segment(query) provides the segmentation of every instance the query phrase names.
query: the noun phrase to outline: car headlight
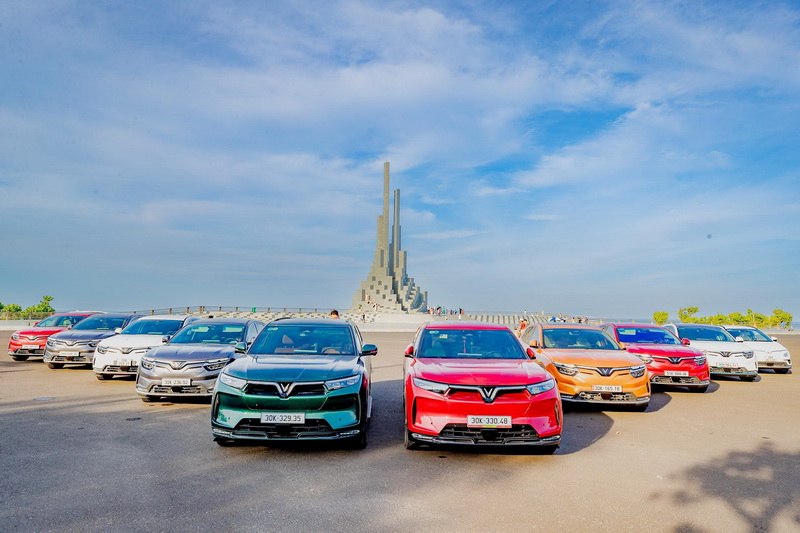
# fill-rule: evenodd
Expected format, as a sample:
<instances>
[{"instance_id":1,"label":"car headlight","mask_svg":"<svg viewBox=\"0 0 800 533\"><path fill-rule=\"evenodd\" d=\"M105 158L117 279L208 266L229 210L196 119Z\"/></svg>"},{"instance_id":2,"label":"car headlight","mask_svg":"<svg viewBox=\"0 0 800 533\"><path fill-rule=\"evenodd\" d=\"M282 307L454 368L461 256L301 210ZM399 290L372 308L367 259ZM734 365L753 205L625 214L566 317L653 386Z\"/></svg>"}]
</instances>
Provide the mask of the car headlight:
<instances>
[{"instance_id":1,"label":"car headlight","mask_svg":"<svg viewBox=\"0 0 800 533\"><path fill-rule=\"evenodd\" d=\"M218 370L224 368L228 364L229 360L228 358L223 358L207 361L204 365L204 369L211 371Z\"/></svg>"},{"instance_id":2,"label":"car headlight","mask_svg":"<svg viewBox=\"0 0 800 533\"><path fill-rule=\"evenodd\" d=\"M19 340L19 335L15 333L11 335L11 339L14 340Z\"/></svg>"},{"instance_id":3,"label":"car headlight","mask_svg":"<svg viewBox=\"0 0 800 533\"><path fill-rule=\"evenodd\" d=\"M108 352L108 348L105 346L97 346L96 350L98 354L104 354Z\"/></svg>"},{"instance_id":4,"label":"car headlight","mask_svg":"<svg viewBox=\"0 0 800 533\"><path fill-rule=\"evenodd\" d=\"M231 376L223 371L219 376L219 381L226 385L236 389L243 389L247 383L247 380Z\"/></svg>"},{"instance_id":5,"label":"car headlight","mask_svg":"<svg viewBox=\"0 0 800 533\"><path fill-rule=\"evenodd\" d=\"M702 365L706 364L706 358L703 354L703 356L698 356L694 358L694 363L697 365Z\"/></svg>"},{"instance_id":6,"label":"car headlight","mask_svg":"<svg viewBox=\"0 0 800 533\"><path fill-rule=\"evenodd\" d=\"M48 339L46 343L46 344L48 347L52 347L55 346L55 341L50 339Z\"/></svg>"},{"instance_id":7,"label":"car headlight","mask_svg":"<svg viewBox=\"0 0 800 533\"><path fill-rule=\"evenodd\" d=\"M653 358L649 355L645 354L633 354L635 355L645 363L651 363L653 362Z\"/></svg>"},{"instance_id":8,"label":"car headlight","mask_svg":"<svg viewBox=\"0 0 800 533\"><path fill-rule=\"evenodd\" d=\"M155 361L154 359L146 358L142 358L140 362L140 366L145 369L148 370L152 370L155 366Z\"/></svg>"},{"instance_id":9,"label":"car headlight","mask_svg":"<svg viewBox=\"0 0 800 533\"><path fill-rule=\"evenodd\" d=\"M414 378L413 381L414 385L424 390L437 393L442 394L446 393L449 388L448 385L419 378Z\"/></svg>"},{"instance_id":10,"label":"car headlight","mask_svg":"<svg viewBox=\"0 0 800 533\"><path fill-rule=\"evenodd\" d=\"M571 365L556 363L554 365L558 371L560 373L564 375L570 376L574 376L578 374L579 370L575 365Z\"/></svg>"},{"instance_id":11,"label":"car headlight","mask_svg":"<svg viewBox=\"0 0 800 533\"><path fill-rule=\"evenodd\" d=\"M643 365L635 367L630 368L631 377L638 378L644 376L646 369L647 368Z\"/></svg>"},{"instance_id":12,"label":"car headlight","mask_svg":"<svg viewBox=\"0 0 800 533\"><path fill-rule=\"evenodd\" d=\"M326 389L329 391L340 389L352 386L360 383L362 378L360 374L348 377L326 381L324 384Z\"/></svg>"},{"instance_id":13,"label":"car headlight","mask_svg":"<svg viewBox=\"0 0 800 533\"><path fill-rule=\"evenodd\" d=\"M753 358L754 356L754 352L752 351L745 351L747 352L743 352L743 356L748 359Z\"/></svg>"},{"instance_id":14,"label":"car headlight","mask_svg":"<svg viewBox=\"0 0 800 533\"><path fill-rule=\"evenodd\" d=\"M526 388L531 395L535 395L543 393L553 389L555 386L555 380L549 377L547 380L534 384L528 385Z\"/></svg>"}]
</instances>

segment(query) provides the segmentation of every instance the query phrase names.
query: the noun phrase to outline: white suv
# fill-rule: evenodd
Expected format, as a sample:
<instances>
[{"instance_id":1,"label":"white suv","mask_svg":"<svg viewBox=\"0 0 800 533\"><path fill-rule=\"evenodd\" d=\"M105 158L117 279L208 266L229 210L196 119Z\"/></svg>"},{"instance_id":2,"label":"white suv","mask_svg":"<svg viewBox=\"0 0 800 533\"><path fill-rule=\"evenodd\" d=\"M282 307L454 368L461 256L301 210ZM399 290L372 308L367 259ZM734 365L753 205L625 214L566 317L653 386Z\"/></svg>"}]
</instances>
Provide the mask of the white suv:
<instances>
[{"instance_id":1,"label":"white suv","mask_svg":"<svg viewBox=\"0 0 800 533\"><path fill-rule=\"evenodd\" d=\"M791 357L787 348L778 342L776 338L767 335L757 328L748 326L723 326L730 334L737 338L742 337L744 346L754 351L759 370L770 369L774 370L776 373L787 374L792 367Z\"/></svg>"},{"instance_id":2,"label":"white suv","mask_svg":"<svg viewBox=\"0 0 800 533\"><path fill-rule=\"evenodd\" d=\"M665 327L682 340L687 339L693 347L703 351L708 361L710 373L714 375L736 376L745 381L755 381L758 376L758 369L753 350L744 345L741 339L735 339L727 330L720 326L700 324L667 324Z\"/></svg>"},{"instance_id":3,"label":"white suv","mask_svg":"<svg viewBox=\"0 0 800 533\"><path fill-rule=\"evenodd\" d=\"M199 319L189 315L153 315L140 318L123 329L116 336L107 338L99 343L96 348L92 364L95 375L100 381L110 379L115 375L136 376L141 358L150 348L162 345L187 323Z\"/></svg>"}]
</instances>

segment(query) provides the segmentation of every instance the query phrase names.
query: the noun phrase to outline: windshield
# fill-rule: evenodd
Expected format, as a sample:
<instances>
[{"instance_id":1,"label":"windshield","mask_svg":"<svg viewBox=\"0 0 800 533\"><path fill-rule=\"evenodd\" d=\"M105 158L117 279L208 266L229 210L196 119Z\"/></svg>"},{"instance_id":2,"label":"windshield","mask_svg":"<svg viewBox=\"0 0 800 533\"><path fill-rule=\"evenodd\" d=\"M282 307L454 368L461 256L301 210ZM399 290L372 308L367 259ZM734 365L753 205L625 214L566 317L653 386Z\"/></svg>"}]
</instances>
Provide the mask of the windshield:
<instances>
[{"instance_id":1,"label":"windshield","mask_svg":"<svg viewBox=\"0 0 800 533\"><path fill-rule=\"evenodd\" d=\"M548 329L543 330L544 348L576 349L615 350L620 350L619 346L609 337L601 331L581 328L558 328Z\"/></svg>"},{"instance_id":2,"label":"windshield","mask_svg":"<svg viewBox=\"0 0 800 533\"><path fill-rule=\"evenodd\" d=\"M657 344L674 345L680 344L679 340L667 330L659 327L618 327L616 330L619 341L627 343Z\"/></svg>"},{"instance_id":3,"label":"windshield","mask_svg":"<svg viewBox=\"0 0 800 533\"><path fill-rule=\"evenodd\" d=\"M757 329L743 328L726 328L729 333L735 337L742 337L744 341L763 342L773 342L771 338L761 331Z\"/></svg>"},{"instance_id":4,"label":"windshield","mask_svg":"<svg viewBox=\"0 0 800 533\"><path fill-rule=\"evenodd\" d=\"M70 327L85 318L85 316L59 316L55 315L45 318L36 324L37 327Z\"/></svg>"},{"instance_id":5,"label":"windshield","mask_svg":"<svg viewBox=\"0 0 800 533\"><path fill-rule=\"evenodd\" d=\"M265 328L257 338L249 351L250 354L307 354L354 355L355 351L353 339L349 327L343 326L313 325L272 325Z\"/></svg>"},{"instance_id":6,"label":"windshield","mask_svg":"<svg viewBox=\"0 0 800 533\"><path fill-rule=\"evenodd\" d=\"M242 324L198 324L190 325L182 329L170 340L170 344L235 344L244 340L244 334L245 326Z\"/></svg>"},{"instance_id":7,"label":"windshield","mask_svg":"<svg viewBox=\"0 0 800 533\"><path fill-rule=\"evenodd\" d=\"M166 319L140 319L128 325L121 333L124 335L171 335L180 329L183 322L182 320Z\"/></svg>"},{"instance_id":8,"label":"windshield","mask_svg":"<svg viewBox=\"0 0 800 533\"><path fill-rule=\"evenodd\" d=\"M466 329L427 329L423 331L417 358L438 358L459 359L463 358L478 359L527 359L527 356L514 335L507 329L494 330Z\"/></svg>"},{"instance_id":9,"label":"windshield","mask_svg":"<svg viewBox=\"0 0 800 533\"><path fill-rule=\"evenodd\" d=\"M677 328L680 337L696 341L710 341L731 342L735 342L735 338L722 327L710 326L678 326Z\"/></svg>"},{"instance_id":10,"label":"windshield","mask_svg":"<svg viewBox=\"0 0 800 533\"><path fill-rule=\"evenodd\" d=\"M128 317L124 316L109 316L100 314L91 316L77 323L73 329L74 330L89 330L112 331L117 328L121 328L125 323Z\"/></svg>"}]
</instances>

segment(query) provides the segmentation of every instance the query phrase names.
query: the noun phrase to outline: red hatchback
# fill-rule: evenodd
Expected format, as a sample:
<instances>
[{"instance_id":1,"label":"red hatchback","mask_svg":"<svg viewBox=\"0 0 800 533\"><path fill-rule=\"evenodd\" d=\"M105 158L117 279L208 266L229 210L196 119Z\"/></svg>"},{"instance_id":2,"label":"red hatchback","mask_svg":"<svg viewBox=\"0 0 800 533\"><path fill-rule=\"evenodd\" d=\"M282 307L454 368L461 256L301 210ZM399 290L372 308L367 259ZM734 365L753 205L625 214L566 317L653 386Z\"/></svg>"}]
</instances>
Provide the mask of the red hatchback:
<instances>
[{"instance_id":1,"label":"red hatchback","mask_svg":"<svg viewBox=\"0 0 800 533\"><path fill-rule=\"evenodd\" d=\"M11 335L8 347L8 354L16 361L25 361L31 356L43 356L46 342L51 335L68 329L88 316L97 313L93 312L72 312L70 313L56 313L38 322L34 326L16 331Z\"/></svg>"},{"instance_id":2,"label":"red hatchback","mask_svg":"<svg viewBox=\"0 0 800 533\"><path fill-rule=\"evenodd\" d=\"M410 449L418 444L512 445L534 447L545 453L554 453L561 440L563 415L562 406L555 380L535 361L532 349L526 349L508 327L485 323L454 321L427 324L418 330L413 344L406 349L404 379L405 446Z\"/></svg>"},{"instance_id":3,"label":"red hatchback","mask_svg":"<svg viewBox=\"0 0 800 533\"><path fill-rule=\"evenodd\" d=\"M708 388L710 381L709 367L703 352L685 345L667 329L659 326L632 323L632 324L613 323L603 326L606 332L625 347L627 351L640 357L645 363L649 371L651 383L655 385L668 385L688 387L693 392L705 392Z\"/></svg>"}]
</instances>

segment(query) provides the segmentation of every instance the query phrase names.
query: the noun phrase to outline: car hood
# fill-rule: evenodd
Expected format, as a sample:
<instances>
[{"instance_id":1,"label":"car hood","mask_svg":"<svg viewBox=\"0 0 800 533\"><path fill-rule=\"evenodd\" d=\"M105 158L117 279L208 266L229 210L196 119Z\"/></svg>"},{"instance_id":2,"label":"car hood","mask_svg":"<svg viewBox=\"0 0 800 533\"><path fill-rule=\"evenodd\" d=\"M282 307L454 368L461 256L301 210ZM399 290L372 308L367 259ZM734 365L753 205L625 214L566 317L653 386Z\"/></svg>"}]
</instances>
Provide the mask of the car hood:
<instances>
[{"instance_id":1,"label":"car hood","mask_svg":"<svg viewBox=\"0 0 800 533\"><path fill-rule=\"evenodd\" d=\"M351 376L360 372L363 365L358 356L324 356L303 354L301 355L252 355L238 359L232 363L226 368L225 372L236 377L254 381L279 381L284 382L307 381L323 381Z\"/></svg>"},{"instance_id":2,"label":"car hood","mask_svg":"<svg viewBox=\"0 0 800 533\"><path fill-rule=\"evenodd\" d=\"M232 345L224 344L180 344L170 345L169 344L152 348L145 357L162 361L198 361L214 359L229 358L234 358L236 354Z\"/></svg>"},{"instance_id":3,"label":"car hood","mask_svg":"<svg viewBox=\"0 0 800 533\"><path fill-rule=\"evenodd\" d=\"M13 334L32 337L35 336L48 336L67 330L63 327L31 327L29 328L23 329L15 331Z\"/></svg>"},{"instance_id":4,"label":"car hood","mask_svg":"<svg viewBox=\"0 0 800 533\"><path fill-rule=\"evenodd\" d=\"M550 375L532 359L494 359L488 360L419 358L414 360L412 365L415 376L427 380L454 385L527 385L536 383L546 380Z\"/></svg>"},{"instance_id":5,"label":"car hood","mask_svg":"<svg viewBox=\"0 0 800 533\"><path fill-rule=\"evenodd\" d=\"M622 350L604 350L582 349L544 349L543 353L553 361L558 363L594 367L619 367L638 366L643 364L641 359L626 351Z\"/></svg>"},{"instance_id":6,"label":"car hood","mask_svg":"<svg viewBox=\"0 0 800 533\"><path fill-rule=\"evenodd\" d=\"M103 330L76 330L71 330L63 331L52 336L51 338L61 341L71 342L81 341L106 339L117 334L113 331Z\"/></svg>"},{"instance_id":7,"label":"car hood","mask_svg":"<svg viewBox=\"0 0 800 533\"><path fill-rule=\"evenodd\" d=\"M103 341L101 345L105 347L122 348L137 348L158 346L162 344L162 335L124 335L120 334L108 338Z\"/></svg>"},{"instance_id":8,"label":"car hood","mask_svg":"<svg viewBox=\"0 0 800 533\"><path fill-rule=\"evenodd\" d=\"M634 353L645 354L654 356L671 357L694 357L702 355L702 351L689 346L679 345L640 344L626 343L627 352Z\"/></svg>"}]
</instances>

